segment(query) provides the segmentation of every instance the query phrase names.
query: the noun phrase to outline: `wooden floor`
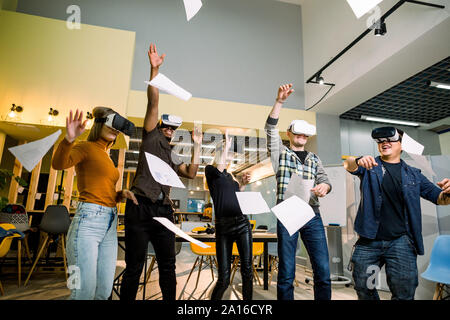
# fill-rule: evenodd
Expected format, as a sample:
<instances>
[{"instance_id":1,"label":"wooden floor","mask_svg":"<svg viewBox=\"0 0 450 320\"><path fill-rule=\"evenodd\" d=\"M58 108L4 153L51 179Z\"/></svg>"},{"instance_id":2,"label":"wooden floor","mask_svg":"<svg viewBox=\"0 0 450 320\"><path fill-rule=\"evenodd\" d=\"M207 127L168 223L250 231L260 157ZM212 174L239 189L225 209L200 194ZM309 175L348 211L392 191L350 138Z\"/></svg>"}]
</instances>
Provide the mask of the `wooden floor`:
<instances>
[{"instance_id":1,"label":"wooden floor","mask_svg":"<svg viewBox=\"0 0 450 320\"><path fill-rule=\"evenodd\" d=\"M17 273L0 274L0 278L5 292L5 296L0 296L0 300L60 300L67 299L71 292L67 288L64 274L38 270L35 271L26 287L23 286L23 282L27 275L24 273L22 276L22 286L18 288L17 279ZM214 281L210 269L206 268L201 272L199 282L197 288L195 288L198 272L193 273L186 287L181 299L185 300L192 299L200 299L205 300L209 299L214 283L217 279L217 271L214 269ZM185 243L177 259L176 265L177 279L177 298L180 296L196 257ZM296 274L299 286L295 287L294 294L295 300L313 300L313 288L311 283L305 284L305 273L302 267L298 266ZM258 300L276 300L276 272L271 283L268 290L263 290L262 286L254 283L253 299ZM355 291L352 287L347 288L342 285L333 285L332 292L332 300L356 300L357 298ZM153 272L146 288L146 299L161 299L161 295L158 282L158 273L157 268ZM241 299L241 280L239 272L237 272L233 283L224 295L223 300L234 300ZM116 274L118 274L125 268L125 263L122 259L117 262ZM379 291L381 299L390 299L390 293ZM143 290L138 292L137 299L142 299ZM119 298L113 293L113 299L115 300ZM262 272L258 272L260 277L262 283ZM24 267L24 272L28 271L29 267Z\"/></svg>"}]
</instances>

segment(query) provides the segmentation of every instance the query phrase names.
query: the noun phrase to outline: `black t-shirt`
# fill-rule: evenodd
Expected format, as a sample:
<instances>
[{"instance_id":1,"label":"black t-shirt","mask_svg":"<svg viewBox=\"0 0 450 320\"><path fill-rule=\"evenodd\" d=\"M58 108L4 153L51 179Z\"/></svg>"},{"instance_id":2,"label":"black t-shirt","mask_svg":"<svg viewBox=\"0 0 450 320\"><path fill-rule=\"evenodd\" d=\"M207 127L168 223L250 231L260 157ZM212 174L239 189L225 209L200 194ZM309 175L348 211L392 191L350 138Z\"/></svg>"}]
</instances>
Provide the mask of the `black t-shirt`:
<instances>
[{"instance_id":1,"label":"black t-shirt","mask_svg":"<svg viewBox=\"0 0 450 320\"><path fill-rule=\"evenodd\" d=\"M205 169L205 174L210 194L213 200L216 218L241 216L242 214L235 192L240 192L239 185L233 178L230 173L227 172L225 168L222 173L218 169L211 165L207 165Z\"/></svg>"},{"instance_id":2,"label":"black t-shirt","mask_svg":"<svg viewBox=\"0 0 450 320\"><path fill-rule=\"evenodd\" d=\"M404 202L402 188L401 163L392 164L382 161L382 164L385 169L381 187L382 191L382 200L380 222L376 238L378 240L393 240L407 233L406 229L404 211Z\"/></svg>"},{"instance_id":3,"label":"black t-shirt","mask_svg":"<svg viewBox=\"0 0 450 320\"><path fill-rule=\"evenodd\" d=\"M302 164L304 164L306 158L308 153L308 151L294 151L297 156L298 156L301 161Z\"/></svg>"}]
</instances>

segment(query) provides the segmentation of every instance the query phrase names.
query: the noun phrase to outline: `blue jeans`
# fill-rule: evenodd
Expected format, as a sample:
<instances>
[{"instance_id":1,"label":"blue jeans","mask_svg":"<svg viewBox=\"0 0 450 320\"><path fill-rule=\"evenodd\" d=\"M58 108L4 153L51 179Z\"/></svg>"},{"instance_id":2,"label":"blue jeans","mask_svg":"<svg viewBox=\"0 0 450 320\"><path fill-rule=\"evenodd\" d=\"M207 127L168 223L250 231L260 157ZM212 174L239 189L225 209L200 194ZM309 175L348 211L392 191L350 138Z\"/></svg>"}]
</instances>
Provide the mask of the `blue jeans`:
<instances>
[{"instance_id":1,"label":"blue jeans","mask_svg":"<svg viewBox=\"0 0 450 320\"><path fill-rule=\"evenodd\" d=\"M351 262L353 266L353 277L355 285L355 289L360 300L379 300L379 296L375 284L375 275L374 270L380 270L384 264L385 266L387 282L392 295L392 300L413 300L418 282L417 257L416 250L408 235L404 235L396 239L390 241L376 240L361 238L356 242L354 252L352 255Z\"/></svg>"},{"instance_id":2,"label":"blue jeans","mask_svg":"<svg viewBox=\"0 0 450 320\"><path fill-rule=\"evenodd\" d=\"M310 258L314 275L314 300L331 300L331 285L328 248L323 223L318 208L314 208L316 216L312 219L297 232L291 236L283 225L277 220L278 252L279 260L277 290L277 296L278 300L294 300L294 289L293 282L295 278L296 264L296 253L299 233Z\"/></svg>"},{"instance_id":3,"label":"blue jeans","mask_svg":"<svg viewBox=\"0 0 450 320\"><path fill-rule=\"evenodd\" d=\"M76 213L72 220L67 236L67 259L70 276L68 280L68 286L71 290L70 300L105 300L110 297L112 290L116 266L117 252L117 209L103 206L91 203L79 202Z\"/></svg>"}]
</instances>

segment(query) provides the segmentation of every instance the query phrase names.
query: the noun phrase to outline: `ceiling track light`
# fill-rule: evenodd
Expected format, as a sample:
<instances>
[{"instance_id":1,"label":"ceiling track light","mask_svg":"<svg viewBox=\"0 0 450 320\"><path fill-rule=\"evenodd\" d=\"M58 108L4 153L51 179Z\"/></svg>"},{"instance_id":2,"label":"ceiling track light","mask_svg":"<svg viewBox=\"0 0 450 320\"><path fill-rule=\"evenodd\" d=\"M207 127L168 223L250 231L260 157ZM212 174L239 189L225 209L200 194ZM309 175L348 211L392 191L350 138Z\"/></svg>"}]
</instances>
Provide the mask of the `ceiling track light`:
<instances>
[{"instance_id":1,"label":"ceiling track light","mask_svg":"<svg viewBox=\"0 0 450 320\"><path fill-rule=\"evenodd\" d=\"M17 106L14 104L13 103L11 109L10 107L10 112L8 113L8 117L13 118L15 118L16 114L16 112L19 113L23 111L23 108L21 106Z\"/></svg>"},{"instance_id":2,"label":"ceiling track light","mask_svg":"<svg viewBox=\"0 0 450 320\"><path fill-rule=\"evenodd\" d=\"M377 36L384 36L387 32L386 23L384 21L380 20L375 25L374 35Z\"/></svg>"},{"instance_id":3,"label":"ceiling track light","mask_svg":"<svg viewBox=\"0 0 450 320\"><path fill-rule=\"evenodd\" d=\"M408 3L420 5L427 6L440 9L445 9L445 6L421 1L407 0L399 0L396 4L383 15L380 19L380 23L379 30L375 29L375 34L378 36L384 35L387 31L385 20L394 12L404 4ZM335 56L324 66L312 75L306 82L307 83L321 84L317 80L317 76L322 74L324 70L325 70L330 66L349 50L354 46L368 34L373 30L373 26L368 28L339 53ZM311 107L307 108L306 111L311 109L324 99L331 89L336 84L328 83L322 83L325 85L330 85L331 87L329 91L315 104Z\"/></svg>"}]
</instances>

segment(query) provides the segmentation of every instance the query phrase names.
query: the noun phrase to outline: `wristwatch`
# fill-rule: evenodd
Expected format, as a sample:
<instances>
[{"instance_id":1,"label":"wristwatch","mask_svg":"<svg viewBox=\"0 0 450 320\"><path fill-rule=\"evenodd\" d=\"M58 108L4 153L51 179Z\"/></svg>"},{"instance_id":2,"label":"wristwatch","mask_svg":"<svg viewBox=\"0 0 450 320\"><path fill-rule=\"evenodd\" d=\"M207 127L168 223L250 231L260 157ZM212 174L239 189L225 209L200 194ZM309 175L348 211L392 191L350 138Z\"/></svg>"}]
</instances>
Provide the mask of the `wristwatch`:
<instances>
[{"instance_id":1,"label":"wristwatch","mask_svg":"<svg viewBox=\"0 0 450 320\"><path fill-rule=\"evenodd\" d=\"M364 156L359 156L361 157L357 157L355 160L356 165L359 167L358 161Z\"/></svg>"}]
</instances>

